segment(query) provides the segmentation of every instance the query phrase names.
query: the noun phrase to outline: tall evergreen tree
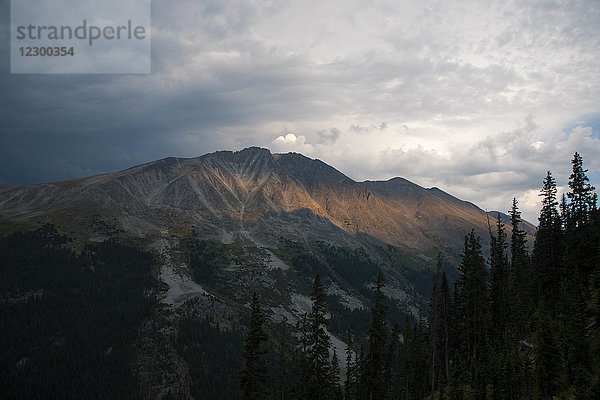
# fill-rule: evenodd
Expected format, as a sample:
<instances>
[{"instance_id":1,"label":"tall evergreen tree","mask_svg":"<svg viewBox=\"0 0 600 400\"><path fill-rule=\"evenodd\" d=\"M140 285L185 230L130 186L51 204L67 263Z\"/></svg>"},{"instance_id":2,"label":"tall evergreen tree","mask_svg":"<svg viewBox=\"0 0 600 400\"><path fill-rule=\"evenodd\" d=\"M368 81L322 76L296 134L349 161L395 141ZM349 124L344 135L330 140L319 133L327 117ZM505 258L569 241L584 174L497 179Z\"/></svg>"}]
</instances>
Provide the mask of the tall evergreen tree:
<instances>
[{"instance_id":1,"label":"tall evergreen tree","mask_svg":"<svg viewBox=\"0 0 600 400\"><path fill-rule=\"evenodd\" d=\"M449 288L448 279L445 271L442 271L440 290L441 308L441 324L442 336L443 358L444 384L448 384L450 381L450 362L452 350L452 342L453 306Z\"/></svg>"},{"instance_id":2,"label":"tall evergreen tree","mask_svg":"<svg viewBox=\"0 0 600 400\"><path fill-rule=\"evenodd\" d=\"M353 338L351 333L349 329L348 329L345 349L346 353L346 375L344 383L344 395L345 400L356 400L356 388L357 376L356 378L357 358L358 358L355 352Z\"/></svg>"},{"instance_id":3,"label":"tall evergreen tree","mask_svg":"<svg viewBox=\"0 0 600 400\"><path fill-rule=\"evenodd\" d=\"M507 236L501 218L500 213L497 216L496 237L492 234L490 229L491 240L490 257L490 273L491 277L490 298L490 308L492 320L493 336L494 334L493 342L499 348L503 347L508 341L508 335L509 317L512 312L509 301L509 264L506 250L508 246L507 241Z\"/></svg>"},{"instance_id":4,"label":"tall evergreen tree","mask_svg":"<svg viewBox=\"0 0 600 400\"><path fill-rule=\"evenodd\" d=\"M595 206L594 193L594 187L589 183L589 179L586 174L588 170L583 168L583 160L577 151L572 160L572 173L569 178L569 186L571 190L567 195L570 200L570 217L573 222L573 227L576 228L589 221L590 212Z\"/></svg>"},{"instance_id":5,"label":"tall evergreen tree","mask_svg":"<svg viewBox=\"0 0 600 400\"><path fill-rule=\"evenodd\" d=\"M542 208L540 212L539 225L536 235L533 253L535 270L538 284L537 297L543 313L547 313L553 318L556 314L556 304L560 294L560 282L563 270L564 239L561 220L558 213L556 195L557 191L556 182L549 170L543 182L543 187L540 194L542 198Z\"/></svg>"},{"instance_id":6,"label":"tall evergreen tree","mask_svg":"<svg viewBox=\"0 0 600 400\"><path fill-rule=\"evenodd\" d=\"M335 346L333 352L331 363L330 372L330 384L329 382L330 392L327 400L343 400L343 394L340 382L340 373L339 360Z\"/></svg>"},{"instance_id":7,"label":"tall evergreen tree","mask_svg":"<svg viewBox=\"0 0 600 400\"><path fill-rule=\"evenodd\" d=\"M509 279L509 297L512 320L510 325L514 336L519 340L523 340L530 331L530 323L535 305L534 299L534 295L537 291L537 287L535 287L536 280L532 273L530 260L527 248L526 234L521 228L522 221L517 199L513 198L512 206L509 213L511 220L511 228L510 251L511 255Z\"/></svg>"},{"instance_id":8,"label":"tall evergreen tree","mask_svg":"<svg viewBox=\"0 0 600 400\"><path fill-rule=\"evenodd\" d=\"M570 268L565 273L572 274L572 268L577 268L581 281L581 290L587 292L589 288L589 278L595 268L595 257L590 257L590 251L595 252L594 250L598 248L597 232L596 228L592 222L593 218L593 210L595 209L596 197L595 188L589 184L589 179L586 174L587 170L583 168L583 158L576 152L572 161L572 172L569 182L570 191L566 194L569 199L567 224L569 228L567 232L566 253L566 260L567 264Z\"/></svg>"},{"instance_id":9,"label":"tall evergreen tree","mask_svg":"<svg viewBox=\"0 0 600 400\"><path fill-rule=\"evenodd\" d=\"M268 336L264 329L265 317L260 305L258 295L254 293L251 305L250 324L244 347L244 367L240 373L240 380L241 398L244 400L262 400L267 398L267 386L268 370L265 358L267 351L265 347L268 340Z\"/></svg>"},{"instance_id":10,"label":"tall evergreen tree","mask_svg":"<svg viewBox=\"0 0 600 400\"><path fill-rule=\"evenodd\" d=\"M484 258L481 253L481 245L473 230L465 238L462 261L459 267L459 277L457 281L456 319L459 335L459 352L469 376L470 384L474 387L476 392L480 394L486 389L486 377L488 341L488 302L487 271Z\"/></svg>"},{"instance_id":11,"label":"tall evergreen tree","mask_svg":"<svg viewBox=\"0 0 600 400\"><path fill-rule=\"evenodd\" d=\"M537 292L538 304L536 314L535 356L536 394L538 398L549 398L558 392L558 380L560 369L560 362L557 333L558 329L556 321L557 305L560 294L560 283L562 278L564 249L563 225L557 209L556 192L556 182L548 170L540 195L542 199L542 207L539 218L539 225L535 240L533 254L533 260L537 281Z\"/></svg>"},{"instance_id":12,"label":"tall evergreen tree","mask_svg":"<svg viewBox=\"0 0 600 400\"><path fill-rule=\"evenodd\" d=\"M369 351L367 355L367 380L368 400L383 400L387 386L385 380L386 374L386 349L387 331L386 312L387 308L384 304L384 295L382 290L384 286L383 275L379 273L374 289L375 303L371 309L372 319L372 324L368 333L369 347Z\"/></svg>"},{"instance_id":13,"label":"tall evergreen tree","mask_svg":"<svg viewBox=\"0 0 600 400\"><path fill-rule=\"evenodd\" d=\"M433 283L429 313L428 323L429 333L429 375L431 392L433 393L439 385L440 376L442 375L443 365L443 359L442 355L444 351L444 328L443 324L444 312L444 301L442 297L442 263L441 254L438 254L438 258Z\"/></svg>"},{"instance_id":14,"label":"tall evergreen tree","mask_svg":"<svg viewBox=\"0 0 600 400\"><path fill-rule=\"evenodd\" d=\"M329 353L331 341L326 329L328 322L326 317L327 313L327 305L326 296L319 275L314 278L313 291L311 295L312 305L312 309L308 316L309 340L308 344L307 355L310 372L307 389L308 398L312 400L318 400L325 399L330 391L330 372Z\"/></svg>"}]
</instances>

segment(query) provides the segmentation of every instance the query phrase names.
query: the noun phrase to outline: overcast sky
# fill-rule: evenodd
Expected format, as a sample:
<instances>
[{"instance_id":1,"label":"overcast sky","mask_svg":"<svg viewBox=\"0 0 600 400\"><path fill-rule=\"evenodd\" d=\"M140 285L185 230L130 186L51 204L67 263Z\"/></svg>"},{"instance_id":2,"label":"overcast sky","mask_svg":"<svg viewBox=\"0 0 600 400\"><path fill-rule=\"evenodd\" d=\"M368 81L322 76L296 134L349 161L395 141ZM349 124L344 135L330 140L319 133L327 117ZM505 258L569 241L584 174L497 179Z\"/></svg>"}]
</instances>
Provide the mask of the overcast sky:
<instances>
[{"instance_id":1,"label":"overcast sky","mask_svg":"<svg viewBox=\"0 0 600 400\"><path fill-rule=\"evenodd\" d=\"M236 150L252 145L270 148L274 152L296 151L327 162L356 180L387 179L399 175L426 187L435 186L484 208L507 211L513 196L518 198L525 217L536 223L539 189L546 170L551 170L562 188L567 185L572 154L579 150L594 184L600 185L600 1L481 1L233 0L152 0L152 75L10 75L8 47L10 42L8 0L0 0L0 176L0 183L15 185L74 178L120 169L167 156L192 157L221 149Z\"/></svg>"}]
</instances>

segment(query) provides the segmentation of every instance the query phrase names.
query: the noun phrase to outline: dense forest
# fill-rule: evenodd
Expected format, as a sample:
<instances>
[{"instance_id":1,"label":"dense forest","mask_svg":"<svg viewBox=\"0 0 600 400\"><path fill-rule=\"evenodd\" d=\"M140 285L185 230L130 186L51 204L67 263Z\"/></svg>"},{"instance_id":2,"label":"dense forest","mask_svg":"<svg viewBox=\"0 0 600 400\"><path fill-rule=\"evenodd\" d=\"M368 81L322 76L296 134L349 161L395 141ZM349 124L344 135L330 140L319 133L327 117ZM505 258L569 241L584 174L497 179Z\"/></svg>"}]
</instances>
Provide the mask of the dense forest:
<instances>
[{"instance_id":1,"label":"dense forest","mask_svg":"<svg viewBox=\"0 0 600 400\"><path fill-rule=\"evenodd\" d=\"M0 399L24 399L57 398L66 399L108 398L137 398L138 384L132 370L134 354L133 344L143 320L153 314L156 308L156 281L151 272L154 257L145 251L112 240L88 245L79 253L64 245L71 239L59 234L53 226L45 225L36 230L14 234L0 240L0 344Z\"/></svg>"},{"instance_id":2,"label":"dense forest","mask_svg":"<svg viewBox=\"0 0 600 400\"><path fill-rule=\"evenodd\" d=\"M384 293L384 276L380 273L373 288L374 304L371 310L371 327L361 335L348 334L345 354L337 354L328 333L328 304L320 276L315 276L312 297L312 311L302 316L296 327L296 334L290 334L283 321L277 335L269 335L259 298L255 294L251 307L250 327L245 339L243 368L240 373L241 399L425 399L598 399L600 395L600 219L595 190L590 184L580 154L574 154L568 192L558 200L556 182L550 171L546 174L541 192L542 206L533 251L529 253L517 200L513 200L510 216L510 234L499 217L495 227L490 226L490 255L482 254L481 239L472 232L466 236L458 276L453 285L449 281L442 256L438 258L428 310L415 322L389 325ZM274 351L277 356L277 368L267 366L268 353Z\"/></svg>"}]
</instances>

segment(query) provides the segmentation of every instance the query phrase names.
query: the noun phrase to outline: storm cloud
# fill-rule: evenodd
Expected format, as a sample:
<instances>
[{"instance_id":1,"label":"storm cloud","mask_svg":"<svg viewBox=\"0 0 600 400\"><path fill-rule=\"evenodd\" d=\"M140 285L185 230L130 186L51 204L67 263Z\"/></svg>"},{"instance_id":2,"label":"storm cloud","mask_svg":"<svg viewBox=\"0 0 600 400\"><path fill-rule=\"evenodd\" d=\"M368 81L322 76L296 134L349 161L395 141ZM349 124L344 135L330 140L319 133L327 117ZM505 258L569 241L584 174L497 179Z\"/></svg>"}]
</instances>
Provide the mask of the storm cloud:
<instances>
[{"instance_id":1,"label":"storm cloud","mask_svg":"<svg viewBox=\"0 0 600 400\"><path fill-rule=\"evenodd\" d=\"M154 0L152 12L152 73L148 75L11 75L9 68L9 1L1 0L0 59L0 183L15 185L65 179L116 170L167 156L191 157L222 149L234 150L255 144L278 152L297 151L329 163L355 179L385 179L399 175L425 186L436 186L485 208L506 211L513 196L519 197L526 217L534 220L538 209L537 193L546 170L552 170L560 186L566 186L573 152L580 151L596 185L600 181L600 3L596 1L381 1L291 0L284 1L228 0L180 1Z\"/></svg>"}]
</instances>

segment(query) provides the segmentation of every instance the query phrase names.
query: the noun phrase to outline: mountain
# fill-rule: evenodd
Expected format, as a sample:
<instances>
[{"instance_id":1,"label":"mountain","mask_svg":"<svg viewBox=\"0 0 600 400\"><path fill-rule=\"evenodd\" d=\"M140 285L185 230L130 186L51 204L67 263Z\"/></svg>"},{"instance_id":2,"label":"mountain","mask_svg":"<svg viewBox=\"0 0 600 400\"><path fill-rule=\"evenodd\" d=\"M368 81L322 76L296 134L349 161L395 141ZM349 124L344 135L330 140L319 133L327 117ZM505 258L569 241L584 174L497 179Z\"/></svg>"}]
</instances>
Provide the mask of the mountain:
<instances>
[{"instance_id":1,"label":"mountain","mask_svg":"<svg viewBox=\"0 0 600 400\"><path fill-rule=\"evenodd\" d=\"M94 236L92 222L99 217L122 231L136 235L149 236L166 232L188 235L194 230L201 236L222 240L237 232L246 232L259 243L270 245L268 235L282 235L287 237L322 239L337 243L356 244L358 238L371 238L396 246L423 251L446 247L460 248L464 235L474 228L482 237L487 235L486 213L472 204L458 199L436 188L426 189L401 178L384 181L356 182L327 164L295 153L271 154L268 150L255 147L236 152L222 151L195 158L168 158L134 167L123 171L68 181L0 189L0 216L9 230L15 227L31 227L40 222L50 222L75 235Z\"/></svg>"},{"instance_id":2,"label":"mountain","mask_svg":"<svg viewBox=\"0 0 600 400\"><path fill-rule=\"evenodd\" d=\"M118 363L121 372L105 367L125 382L122 386L106 386L104 380L89 382L73 391L94 387L107 391L106 397L128 398L136 388L148 388L140 398L168 398L174 393L183 398L236 398L237 376L241 363L241 335L247 322L248 306L254 292L259 294L273 333L284 320L292 331L303 314L310 311L312 280L319 274L325 287L329 312L329 333L338 354L344 353L346 331L361 336L369 327L373 302L372 286L378 274L383 271L388 319L403 325L426 311L437 255L443 254L443 268L454 279L464 236L473 229L486 241L489 225L497 222L480 208L435 188L426 189L399 177L386 181L356 182L325 163L295 153L271 154L268 150L254 147L235 152L222 151L195 158L167 158L116 172L68 181L0 188L0 312L10 317L9 341L0 342L0 364L14 376L10 389L17 398L30 385L55 385L58 394L63 388L55 382L77 382L54 361L58 356L75 363L84 347L86 356L99 372L86 367L86 376L102 376L106 363ZM34 370L49 370L48 381L31 378ZM51 343L48 353L32 343ZM65 343L72 343L69 355L64 352ZM35 333L28 329L34 322Z\"/></svg>"}]
</instances>

